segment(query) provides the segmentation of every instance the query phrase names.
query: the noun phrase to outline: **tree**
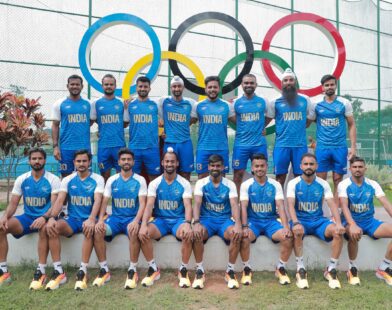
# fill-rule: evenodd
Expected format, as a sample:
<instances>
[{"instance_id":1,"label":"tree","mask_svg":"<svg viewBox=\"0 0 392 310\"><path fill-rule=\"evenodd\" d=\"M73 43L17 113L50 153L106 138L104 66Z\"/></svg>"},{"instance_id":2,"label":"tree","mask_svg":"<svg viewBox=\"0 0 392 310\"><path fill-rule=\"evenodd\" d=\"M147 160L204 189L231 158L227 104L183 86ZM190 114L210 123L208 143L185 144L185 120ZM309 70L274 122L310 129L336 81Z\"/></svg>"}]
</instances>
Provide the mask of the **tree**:
<instances>
[{"instance_id":1,"label":"tree","mask_svg":"<svg viewBox=\"0 0 392 310\"><path fill-rule=\"evenodd\" d=\"M22 158L26 156L30 147L40 146L46 143L49 139L49 135L44 131L45 119L43 114L37 111L40 108L39 99L29 99L22 96L18 96L10 92L0 94L0 171L7 181L7 203L9 202L10 190L10 184L11 178L15 176L17 166Z\"/></svg>"},{"instance_id":2,"label":"tree","mask_svg":"<svg viewBox=\"0 0 392 310\"><path fill-rule=\"evenodd\" d=\"M362 106L363 102L357 98L358 99L354 99L351 95L347 94L342 96L343 97L350 101L352 105L354 117L356 120L361 116L364 111L362 108Z\"/></svg>"}]
</instances>

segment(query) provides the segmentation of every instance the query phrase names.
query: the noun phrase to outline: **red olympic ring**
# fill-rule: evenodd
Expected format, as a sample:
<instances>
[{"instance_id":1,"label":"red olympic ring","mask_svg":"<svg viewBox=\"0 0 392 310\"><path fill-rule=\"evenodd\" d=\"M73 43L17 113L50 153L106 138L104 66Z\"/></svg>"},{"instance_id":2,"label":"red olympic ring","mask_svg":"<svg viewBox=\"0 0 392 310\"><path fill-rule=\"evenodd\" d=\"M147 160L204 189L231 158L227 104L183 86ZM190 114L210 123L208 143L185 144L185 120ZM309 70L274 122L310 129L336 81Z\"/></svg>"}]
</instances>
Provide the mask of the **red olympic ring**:
<instances>
[{"instance_id":1,"label":"red olympic ring","mask_svg":"<svg viewBox=\"0 0 392 310\"><path fill-rule=\"evenodd\" d=\"M311 26L314 26L323 32L331 42L331 44L335 43L333 47L335 52L335 61L333 74L338 80L342 73L345 65L346 55L345 46L342 38L335 26L326 19L315 14L309 13L297 13L288 15L275 22L268 31L263 41L261 50L269 52L272 40L276 33L281 29L291 24L298 23L307 24ZM267 59L262 59L262 67L265 74L269 81L275 85L279 89L281 89L281 80L275 73L272 68L270 61ZM312 97L322 93L322 86L320 85L310 89L300 89L299 92L308 96Z\"/></svg>"}]
</instances>

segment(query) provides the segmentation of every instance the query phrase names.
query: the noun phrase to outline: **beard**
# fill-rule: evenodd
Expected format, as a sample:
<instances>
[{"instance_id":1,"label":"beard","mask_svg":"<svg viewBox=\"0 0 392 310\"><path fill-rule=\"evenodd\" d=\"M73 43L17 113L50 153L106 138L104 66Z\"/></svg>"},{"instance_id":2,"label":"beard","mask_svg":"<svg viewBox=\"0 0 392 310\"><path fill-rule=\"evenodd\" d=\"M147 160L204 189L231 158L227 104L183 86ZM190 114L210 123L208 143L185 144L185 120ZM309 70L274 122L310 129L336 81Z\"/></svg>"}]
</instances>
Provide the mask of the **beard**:
<instances>
[{"instance_id":1,"label":"beard","mask_svg":"<svg viewBox=\"0 0 392 310\"><path fill-rule=\"evenodd\" d=\"M290 106L294 106L296 102L297 94L297 90L295 86L289 85L282 89L282 94L283 96Z\"/></svg>"},{"instance_id":2,"label":"beard","mask_svg":"<svg viewBox=\"0 0 392 310\"><path fill-rule=\"evenodd\" d=\"M316 171L315 170L307 169L304 171L303 171L305 175L309 177L314 175Z\"/></svg>"},{"instance_id":3,"label":"beard","mask_svg":"<svg viewBox=\"0 0 392 310\"><path fill-rule=\"evenodd\" d=\"M37 171L35 172L40 171L44 168L44 165L37 164L35 165L31 165L32 170Z\"/></svg>"}]
</instances>

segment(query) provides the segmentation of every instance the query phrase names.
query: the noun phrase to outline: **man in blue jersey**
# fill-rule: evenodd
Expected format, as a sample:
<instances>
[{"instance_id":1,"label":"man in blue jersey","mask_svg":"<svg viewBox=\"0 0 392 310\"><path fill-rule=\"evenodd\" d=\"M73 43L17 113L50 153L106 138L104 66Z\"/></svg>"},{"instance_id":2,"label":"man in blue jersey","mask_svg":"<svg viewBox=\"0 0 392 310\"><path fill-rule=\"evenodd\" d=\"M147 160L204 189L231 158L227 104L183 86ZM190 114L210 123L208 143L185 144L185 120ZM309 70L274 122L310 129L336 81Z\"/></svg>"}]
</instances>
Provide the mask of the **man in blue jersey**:
<instances>
[{"instance_id":1,"label":"man in blue jersey","mask_svg":"<svg viewBox=\"0 0 392 310\"><path fill-rule=\"evenodd\" d=\"M306 127L311 123L307 119L310 108L310 101L308 97L297 93L297 89L296 85L297 81L295 74L290 69L286 69L281 78L282 84L282 96L272 101L269 105L267 115L270 119L275 118L276 132L275 145L273 153L274 166L274 172L277 180L283 187L288 173L288 168L291 162L294 175L298 176L302 173L300 168L301 156L307 152L306 131Z\"/></svg>"},{"instance_id":2,"label":"man in blue jersey","mask_svg":"<svg viewBox=\"0 0 392 310\"><path fill-rule=\"evenodd\" d=\"M244 267L241 283L247 285L252 284L252 270L249 262L250 254L250 243L255 242L259 235L265 235L275 243L280 243L280 258L276 268L275 274L278 279L280 284L284 285L290 283L286 268L287 263L292 251L292 236L285 211L283 190L279 182L267 177L268 164L267 159L264 154L254 154L252 157L252 173L254 177L242 183L240 191L241 213L241 218L243 231L243 235L240 252ZM277 218L277 210L280 218L279 222Z\"/></svg>"},{"instance_id":3,"label":"man in blue jersey","mask_svg":"<svg viewBox=\"0 0 392 310\"><path fill-rule=\"evenodd\" d=\"M182 79L178 76L174 76L171 82L171 90L172 96L164 97L159 100L158 107L159 114L164 123L165 139L164 148L164 152L166 152L169 146L173 148L179 159L179 174L190 181L191 172L194 170L194 162L193 147L190 135L190 124L197 122L196 107L196 102L192 99L183 97L184 83Z\"/></svg>"},{"instance_id":4,"label":"man in blue jersey","mask_svg":"<svg viewBox=\"0 0 392 310\"><path fill-rule=\"evenodd\" d=\"M49 217L51 205L56 199L60 184L59 178L44 169L46 161L46 152L41 148L31 148L28 157L32 170L21 175L15 181L10 202L7 208L0 219L0 285L11 281L11 275L8 270L6 261L8 250L7 234L10 233L16 238L20 238L25 235L35 232L39 232L38 245L38 256L39 262L29 289L35 290L40 289L46 283L46 274L45 270L48 253L48 240L45 229L46 223ZM23 195L23 199L24 213L20 215L14 215Z\"/></svg>"},{"instance_id":5,"label":"man in blue jersey","mask_svg":"<svg viewBox=\"0 0 392 310\"><path fill-rule=\"evenodd\" d=\"M347 274L348 282L353 285L361 284L358 275L358 268L355 261L358 253L358 244L363 234L366 234L374 239L383 238L392 238L392 224L383 222L374 218L374 207L373 200L375 196L378 199L390 216L392 217L392 205L388 200L380 185L376 181L365 178L366 166L364 159L355 156L350 159L350 171L352 176L339 183L338 190L338 194L344 217L343 223L346 227L346 233L348 237L348 245L349 267ZM380 279L384 280L388 285L392 286L392 242L390 242L383 260L376 271L376 276Z\"/></svg>"},{"instance_id":6,"label":"man in blue jersey","mask_svg":"<svg viewBox=\"0 0 392 310\"><path fill-rule=\"evenodd\" d=\"M145 207L147 192L147 188L145 179L132 171L134 163L134 155L128 148L121 148L118 154L118 163L121 168L120 172L110 177L106 183L98 222L95 227L94 240L94 246L97 256L99 262L106 262L106 249L105 240L109 242L118 234L123 234L127 235L129 239L130 263L125 284L125 289L131 289L137 287L138 275L136 270L140 249L140 242L138 238L139 229ZM94 286L103 286L110 278L110 274L107 269L101 268L100 273L93 283ZM112 213L106 220L105 218L108 204L110 199L112 199Z\"/></svg>"},{"instance_id":7,"label":"man in blue jersey","mask_svg":"<svg viewBox=\"0 0 392 310\"><path fill-rule=\"evenodd\" d=\"M193 249L197 266L195 278L192 287L198 289L203 289L205 280L205 274L202 262L203 261L204 243L215 234L221 237L229 246L229 261L225 275L225 279L230 289L239 288L239 284L235 274L234 267L240 248L241 237L242 231L237 191L234 183L223 176L224 167L224 159L219 155L211 155L208 160L208 168L210 176L204 178L197 181L194 190L194 197L195 203L193 211L193 216L194 220L193 224L194 238Z\"/></svg>"},{"instance_id":8,"label":"man in blue jersey","mask_svg":"<svg viewBox=\"0 0 392 310\"><path fill-rule=\"evenodd\" d=\"M118 153L119 149L125 146L124 128L128 126L129 120L129 114L124 108L123 102L119 99L115 97L114 93L116 88L116 80L114 76L110 74L106 74L102 79L102 87L104 91L104 96L101 98L93 102L91 106L91 120L97 122L98 126L98 163L101 174L106 182L110 176L112 168L115 168L118 173L121 169L118 165Z\"/></svg>"},{"instance_id":9,"label":"man in blue jersey","mask_svg":"<svg viewBox=\"0 0 392 310\"><path fill-rule=\"evenodd\" d=\"M242 80L242 87L244 92L243 96L239 98L234 102L234 106L236 126L236 132L233 151L232 166L234 171L233 180L236 185L238 191L239 191L247 164L249 159L251 159L253 154L264 154L267 159L268 157L267 146L266 140L262 132L271 119L269 118L267 123L265 120L265 116L268 104L267 99L257 96L255 92L257 85L256 77L252 74L246 74Z\"/></svg>"},{"instance_id":10,"label":"man in blue jersey","mask_svg":"<svg viewBox=\"0 0 392 310\"><path fill-rule=\"evenodd\" d=\"M331 256L329 264L324 273L324 277L329 283L329 287L333 289L337 289L341 287L340 283L337 276L337 263L342 250L343 240L342 236L345 230L341 222L337 206L336 206L332 192L328 182L316 176L317 165L316 156L310 153L306 153L302 156L301 163L302 175L290 181L287 186L287 198L292 229L294 237L294 251L296 258L297 266L296 283L299 288L308 288L307 274L303 257L303 237L307 235L314 235L320 239L327 242L331 242ZM329 219L323 216L322 206L325 199L335 220L335 223Z\"/></svg>"},{"instance_id":11,"label":"man in blue jersey","mask_svg":"<svg viewBox=\"0 0 392 310\"><path fill-rule=\"evenodd\" d=\"M60 172L63 178L74 171L74 166L73 161L75 151L82 149L90 149L90 117L91 109L90 102L82 98L80 94L83 88L83 79L77 75L71 75L68 79L67 88L69 92L69 96L59 100L53 105L52 126L53 154L56 160L60 161Z\"/></svg>"},{"instance_id":12,"label":"man in blue jersey","mask_svg":"<svg viewBox=\"0 0 392 310\"><path fill-rule=\"evenodd\" d=\"M140 229L139 236L143 253L149 266L146 277L142 281L142 286L151 286L154 282L160 278L160 271L155 262L153 251L152 239L158 240L166 235L171 234L182 242L182 262L178 270L179 286L185 288L190 287L190 282L187 269L192 250L192 240L193 234L191 226L192 214L192 192L190 183L184 178L176 173L179 163L177 155L170 146L163 157L162 164L164 173L149 184L146 208ZM152 222L148 222L152 215L154 218Z\"/></svg>"},{"instance_id":13,"label":"man in blue jersey","mask_svg":"<svg viewBox=\"0 0 392 310\"><path fill-rule=\"evenodd\" d=\"M60 236L70 237L75 234L82 232L85 236L82 246L82 260L80 268L77 274L77 280L75 286L75 290L82 290L87 288L87 267L93 247L93 238L96 219L99 213L104 187L104 181L102 176L89 171L92 155L88 150L80 150L75 152L74 159L74 164L77 171L62 179L58 196L56 201L51 211L50 218L47 224L47 231L49 238L49 246L54 267L54 272L51 280L46 286L46 290L54 290L66 282L66 276L63 269L60 256L61 252ZM68 205L68 216L60 219L55 219L59 214L63 204L67 199ZM100 268L108 268L106 262L100 262Z\"/></svg>"},{"instance_id":14,"label":"man in blue jersey","mask_svg":"<svg viewBox=\"0 0 392 310\"><path fill-rule=\"evenodd\" d=\"M198 141L196 157L196 169L199 179L204 178L208 176L208 158L215 153L223 157L224 163L224 174L229 171L229 164L228 153L229 155L227 132L228 120L234 116L234 112L230 107L229 103L219 98L220 86L220 78L217 76L209 76L205 78L205 84L206 94L208 98L197 103L196 111L199 123Z\"/></svg>"},{"instance_id":15,"label":"man in blue jersey","mask_svg":"<svg viewBox=\"0 0 392 310\"><path fill-rule=\"evenodd\" d=\"M323 75L321 82L322 88L325 95L322 101L312 105L310 113L310 118L315 120L317 126L316 139L316 148L315 153L318 163L317 175L326 180L328 171L332 171L332 175L334 184L334 195L337 199L337 192L338 184L343 180L343 175L347 173L347 160L349 160L356 154L356 130L355 121L353 115L353 109L351 104L347 99L336 96L337 80L333 75ZM350 151L348 153L346 138L346 123L347 123L351 145Z\"/></svg>"},{"instance_id":16,"label":"man in blue jersey","mask_svg":"<svg viewBox=\"0 0 392 310\"><path fill-rule=\"evenodd\" d=\"M150 99L148 96L151 89L150 84L150 80L146 77L142 76L137 78L136 87L138 97L128 105L128 110L130 123L129 128L129 147L133 152L135 156L135 162L133 170L140 175L142 169L142 165L144 164L150 182L160 174L160 159L158 133L158 107L157 103Z\"/></svg>"}]
</instances>

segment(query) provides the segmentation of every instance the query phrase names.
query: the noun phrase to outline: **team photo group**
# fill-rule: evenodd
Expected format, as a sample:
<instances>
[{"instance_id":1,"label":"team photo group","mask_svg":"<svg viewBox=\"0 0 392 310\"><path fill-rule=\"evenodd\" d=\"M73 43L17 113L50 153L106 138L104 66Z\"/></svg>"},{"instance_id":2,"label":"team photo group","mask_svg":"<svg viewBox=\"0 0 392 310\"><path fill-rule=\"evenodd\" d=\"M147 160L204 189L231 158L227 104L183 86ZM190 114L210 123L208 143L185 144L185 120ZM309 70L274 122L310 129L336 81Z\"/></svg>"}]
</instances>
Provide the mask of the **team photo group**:
<instances>
[{"instance_id":1,"label":"team photo group","mask_svg":"<svg viewBox=\"0 0 392 310\"><path fill-rule=\"evenodd\" d=\"M81 262L74 286L76 290L85 290L89 284L100 287L110 281L111 274L106 256L106 244L121 233L129 237L129 262L124 289L134 289L137 285L152 286L160 277L159 261L155 260L153 242L171 233L181 244L178 272L178 287L203 289L206 279L206 272L203 265L204 244L216 234L227 244L228 262L224 277L229 289L252 284L251 244L263 234L279 247L275 275L281 285L291 284L287 263L291 255L295 255L296 271L291 275L299 289L309 288L306 265L304 261L303 244L305 235L314 235L330 246L330 256L323 275L331 289L341 288L337 265L346 238L349 261L345 277L350 285L360 285L359 267L356 262L361 236L367 235L375 239L392 237L392 225L374 218L373 198L377 198L391 217L392 207L378 183L366 177L366 163L356 152L356 129L351 102L336 95L337 79L331 74L320 78L324 96L319 102L311 102L308 97L298 93L296 74L287 68L281 75L281 95L272 101L256 94L257 82L255 75L247 73L242 79L243 94L231 103L220 98L221 82L218 76L208 76L205 80L206 99L199 102L183 97L184 82L178 75L172 78L170 84L171 95L156 100L150 99L151 81L142 75L136 81L136 98L123 101L115 96L116 80L110 73L102 77L103 96L92 103L81 97L83 78L72 74L67 81L68 96L54 103L52 119L53 156L59 161L61 178L45 170L46 152L41 148L30 149L28 159L32 170L16 177L10 202L0 219L0 286L11 281L11 274L7 265L8 233L18 238L34 232L38 234L38 263L29 289L55 290L68 281L61 259L61 238L83 233L82 249L74 248L78 256L81 250ZM388 244L375 275L392 287L392 243ZM271 122L275 121L275 139L272 157L274 179L268 176L268 156L265 129ZM100 175L91 171L90 125L98 125L98 146L97 159ZM99 272L91 282L87 268L93 249L99 262ZM306 129L314 121L316 125L316 147L308 152ZM230 168L229 162L228 122L235 124L236 129ZM149 265L146 274L139 281L138 264L140 251ZM198 123L198 139L195 153L191 139L190 125ZM46 269L49 252L53 262L54 273L48 277ZM241 276L237 279L235 265L238 255L242 262ZM326 217L323 212L323 202L328 205L332 218ZM191 174L195 171L199 178L191 187ZM124 130L129 126L129 141L125 141ZM23 203L23 214L16 213L19 203ZM233 180L226 178L229 168L233 170ZM160 150L159 128L165 145ZM295 177L287 181L290 166ZM246 170L252 172L252 177L245 180ZM331 171L332 187L326 180ZM193 253L196 266L189 265Z\"/></svg>"}]
</instances>

